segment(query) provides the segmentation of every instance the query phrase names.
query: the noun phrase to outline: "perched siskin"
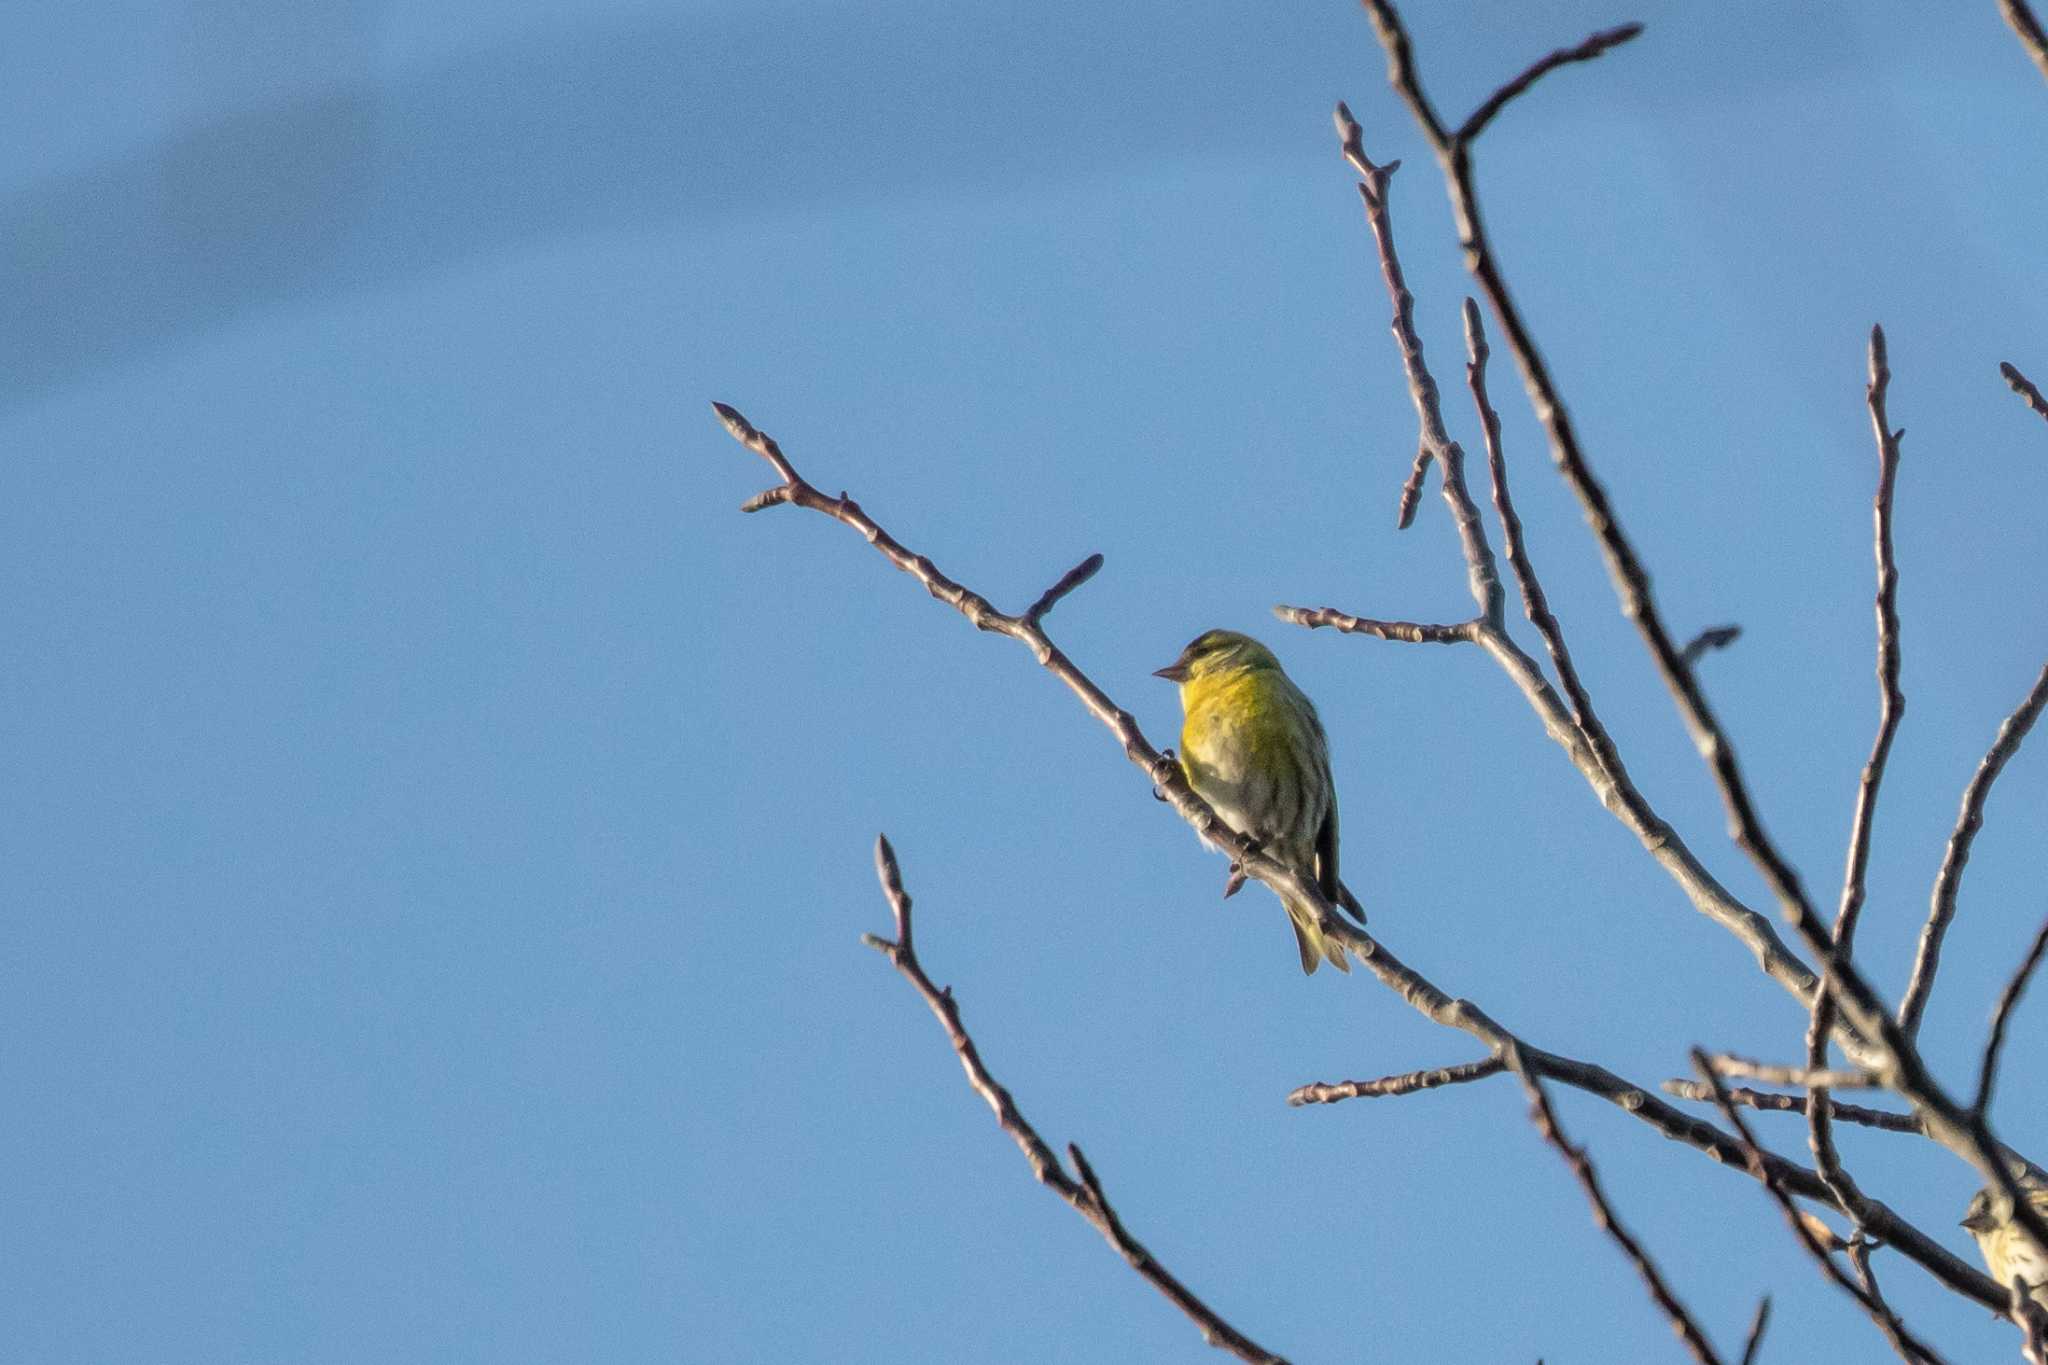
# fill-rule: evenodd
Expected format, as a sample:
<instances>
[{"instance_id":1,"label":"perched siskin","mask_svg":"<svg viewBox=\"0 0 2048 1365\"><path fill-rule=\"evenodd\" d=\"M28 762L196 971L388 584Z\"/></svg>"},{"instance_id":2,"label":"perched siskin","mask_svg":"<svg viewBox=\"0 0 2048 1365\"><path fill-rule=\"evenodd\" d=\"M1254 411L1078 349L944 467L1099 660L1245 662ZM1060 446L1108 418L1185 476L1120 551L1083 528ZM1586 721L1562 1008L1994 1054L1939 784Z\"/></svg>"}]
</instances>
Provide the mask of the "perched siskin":
<instances>
[{"instance_id":1,"label":"perched siskin","mask_svg":"<svg viewBox=\"0 0 2048 1365\"><path fill-rule=\"evenodd\" d=\"M1179 760L1189 783L1231 827L1317 885L1329 902L1342 905L1364 923L1364 913L1339 879L1337 810L1325 733L1312 703L1286 675L1274 655L1255 639L1233 632L1213 629L1192 640L1173 663L1155 674L1178 684L1184 715ZM1321 958L1348 972L1344 949L1321 933L1313 906L1283 899L1297 938L1303 972L1313 974Z\"/></svg>"},{"instance_id":2,"label":"perched siskin","mask_svg":"<svg viewBox=\"0 0 2048 1365\"><path fill-rule=\"evenodd\" d=\"M1998 1196L1989 1187L1976 1192L1960 1224L1974 1236L1991 1277L2008 1288L2017 1277L2025 1282L2031 1299L2048 1308L2048 1263L2013 1219L1998 1215ZM2048 1219L2048 1178L2033 1167L2017 1173L2017 1180L2033 1210Z\"/></svg>"}]
</instances>

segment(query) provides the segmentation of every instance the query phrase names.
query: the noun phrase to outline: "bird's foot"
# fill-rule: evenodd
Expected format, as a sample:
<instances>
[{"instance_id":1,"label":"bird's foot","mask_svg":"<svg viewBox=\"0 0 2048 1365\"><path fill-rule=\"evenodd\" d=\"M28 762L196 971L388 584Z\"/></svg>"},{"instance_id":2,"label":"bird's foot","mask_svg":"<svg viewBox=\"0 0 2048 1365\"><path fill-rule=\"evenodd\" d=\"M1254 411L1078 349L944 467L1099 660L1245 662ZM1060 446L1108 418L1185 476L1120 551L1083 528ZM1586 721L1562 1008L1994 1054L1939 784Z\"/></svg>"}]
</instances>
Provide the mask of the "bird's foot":
<instances>
[{"instance_id":1,"label":"bird's foot","mask_svg":"<svg viewBox=\"0 0 2048 1365\"><path fill-rule=\"evenodd\" d=\"M1163 762L1171 766L1178 766L1178 760L1174 750L1169 748L1161 752L1161 758ZM1154 799L1163 803L1169 800L1164 791L1158 785L1154 785L1152 792Z\"/></svg>"}]
</instances>

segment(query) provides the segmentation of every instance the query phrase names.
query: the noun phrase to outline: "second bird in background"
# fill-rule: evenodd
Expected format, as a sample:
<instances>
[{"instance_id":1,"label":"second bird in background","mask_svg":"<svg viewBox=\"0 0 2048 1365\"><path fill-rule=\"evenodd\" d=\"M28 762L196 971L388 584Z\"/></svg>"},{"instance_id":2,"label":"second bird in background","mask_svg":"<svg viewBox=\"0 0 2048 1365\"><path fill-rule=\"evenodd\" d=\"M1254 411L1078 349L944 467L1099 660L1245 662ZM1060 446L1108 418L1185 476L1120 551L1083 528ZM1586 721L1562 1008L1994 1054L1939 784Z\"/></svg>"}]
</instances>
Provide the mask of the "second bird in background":
<instances>
[{"instance_id":1,"label":"second bird in background","mask_svg":"<svg viewBox=\"0 0 2048 1365\"><path fill-rule=\"evenodd\" d=\"M1326 735L1311 701L1287 676L1272 652L1250 636L1211 629L1189 643L1173 663L1155 674L1178 684L1184 715L1178 759L1189 782L1227 824L1318 886L1326 900L1364 920L1363 912L1338 876L1338 817ZM1303 971L1312 975L1321 959L1348 972L1344 947L1322 934L1313 905L1282 897L1297 939Z\"/></svg>"}]
</instances>

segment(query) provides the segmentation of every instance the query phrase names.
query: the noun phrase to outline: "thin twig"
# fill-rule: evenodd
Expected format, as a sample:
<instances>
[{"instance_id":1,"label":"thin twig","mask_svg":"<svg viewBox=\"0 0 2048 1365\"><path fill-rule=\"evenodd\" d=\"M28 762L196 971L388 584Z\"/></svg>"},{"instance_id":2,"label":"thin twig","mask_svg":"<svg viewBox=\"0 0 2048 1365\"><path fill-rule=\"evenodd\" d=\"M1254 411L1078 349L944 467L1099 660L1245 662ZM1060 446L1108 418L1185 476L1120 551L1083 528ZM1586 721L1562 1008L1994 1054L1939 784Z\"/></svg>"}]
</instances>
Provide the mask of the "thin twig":
<instances>
[{"instance_id":1,"label":"thin twig","mask_svg":"<svg viewBox=\"0 0 2048 1365\"><path fill-rule=\"evenodd\" d=\"M2044 76L2048 78L2048 35L2024 0L1999 0L2001 10L2008 24L2012 27L2031 59Z\"/></svg>"},{"instance_id":2,"label":"thin twig","mask_svg":"<svg viewBox=\"0 0 2048 1365\"><path fill-rule=\"evenodd\" d=\"M1764 1174L1765 1155L1734 1103L1730 1101L1705 1052L1693 1048L1691 1056L1716 1105L1737 1132L1747 1160L1777 1204L1797 1239L1829 1279L1858 1302L1878 1325L1897 1354L1909 1362L1932 1365L1941 1358L1916 1340L1885 1302L1854 1281L1836 1264L1786 1191L1774 1177Z\"/></svg>"},{"instance_id":3,"label":"thin twig","mask_svg":"<svg viewBox=\"0 0 2048 1365\"><path fill-rule=\"evenodd\" d=\"M1096 552L1078 564L1044 592L1024 613L1022 619L1034 624L1042 620L1060 600L1093 577L1103 566L1105 556Z\"/></svg>"},{"instance_id":4,"label":"thin twig","mask_svg":"<svg viewBox=\"0 0 2048 1365\"><path fill-rule=\"evenodd\" d=\"M1345 104L1339 102L1333 115L1345 156L1364 176L1358 186L1392 310L1390 330L1396 342L1418 421L1420 449L1437 462L1442 472L1445 500L1451 512L1467 565L1470 589L1482 620L1499 625L1503 593L1495 560L1478 513L1464 487L1462 449L1449 435L1442 415L1439 388L1425 360L1423 344L1414 320L1414 297L1408 287L1393 240L1388 191L1397 162L1377 168L1363 152L1361 129ZM1408 525L1420 487L1418 475L1413 472L1403 490L1400 525ZM1419 452L1414 470L1422 469L1422 456Z\"/></svg>"},{"instance_id":5,"label":"thin twig","mask_svg":"<svg viewBox=\"0 0 2048 1365\"><path fill-rule=\"evenodd\" d=\"M1667 1283L1649 1255L1615 1215L1602 1190L1595 1168L1583 1149L1572 1145L1562 1132L1539 1079L1528 1068L1512 1043L1505 1052L1507 1062L1521 1081L1531 1103L1531 1119L1541 1136L1562 1155L1583 1189L1597 1225L1611 1237L1635 1267L1654 1303L1665 1315L1675 1333L1699 1365L1719 1365L1719 1357Z\"/></svg>"},{"instance_id":6,"label":"thin twig","mask_svg":"<svg viewBox=\"0 0 2048 1365\"><path fill-rule=\"evenodd\" d=\"M1542 76L1564 65L1593 60L1608 50L1638 36L1643 30L1643 24L1633 22L1595 33L1574 47L1558 49L1539 59L1523 72L1489 96L1453 135L1459 143L1468 143L1477 137L1507 103L1523 94Z\"/></svg>"},{"instance_id":7,"label":"thin twig","mask_svg":"<svg viewBox=\"0 0 2048 1365\"><path fill-rule=\"evenodd\" d=\"M1727 809L1733 840L1755 862L1786 912L1810 908L1798 877L1764 829L1755 810L1734 751L1662 619L1640 557L1615 515L1605 490L1590 468L1556 385L1501 274L1479 212L1467 140L1446 135L1415 74L1411 45L1390 0L1364 0L1389 59L1390 77L1428 137L1440 163L1452 203L1467 266L1493 312L1521 372L1534 411L1549 436L1553 460L1580 501L1605 558L1626 618L1635 623L1715 780ZM1511 82L1481 108L1494 109L1527 88ZM1586 44L1597 49L1598 34Z\"/></svg>"},{"instance_id":8,"label":"thin twig","mask_svg":"<svg viewBox=\"0 0 2048 1365\"><path fill-rule=\"evenodd\" d=\"M1848 1122L1885 1131L1926 1135L1925 1127L1917 1116L1863 1107L1829 1099L1826 1104L1829 1115L1835 1121ZM1816 1091L1814 1095L1787 1094L1744 1087L1726 1087L1723 1092L1734 1103L1762 1111L1807 1114L1816 1096L1826 1092ZM1704 1082L1673 1078L1662 1083L1660 1089L1678 1098L1698 1102L1713 1102L1713 1089Z\"/></svg>"},{"instance_id":9,"label":"thin twig","mask_svg":"<svg viewBox=\"0 0 2048 1365\"><path fill-rule=\"evenodd\" d=\"M1499 1056L1447 1067L1427 1069L1373 1079L1303 1085L1286 1096L1290 1106L1331 1103L1346 1099L1402 1096L1430 1089L1474 1081L1499 1073L1505 1064Z\"/></svg>"},{"instance_id":10,"label":"thin twig","mask_svg":"<svg viewBox=\"0 0 2048 1365\"><path fill-rule=\"evenodd\" d=\"M1643 564L1589 466L1556 384L1506 284L1480 215L1468 144L1446 135L1415 74L1412 48L1390 0L1364 0L1389 59L1390 78L1431 141L1449 193L1467 267L1492 310L1521 372L1534 413L1550 439L1553 460L1580 502L1601 549L1625 617L1635 623L1720 793L1733 842L1755 864L1800 940L1827 968L1826 988L1837 995L1843 1020L1854 1032L1852 1059L1879 1072L1885 1082L1924 1114L1931 1138L1962 1156L2016 1206L2014 1216L2028 1236L2048 1248L2048 1224L2025 1202L1987 1124L1958 1105L1931 1075L1912 1043L1869 984L1835 949L1830 931L1815 912L1798 875L1760 821L1733 747L1663 623ZM2048 670L2044 670L2042 691L2048 692Z\"/></svg>"},{"instance_id":11,"label":"thin twig","mask_svg":"<svg viewBox=\"0 0 2048 1365\"><path fill-rule=\"evenodd\" d=\"M1758 1354L1769 1319L1771 1307L1771 1297L1767 1293L1760 1300L1746 1337L1743 1353L1740 1359L1740 1365L1754 1365Z\"/></svg>"},{"instance_id":12,"label":"thin twig","mask_svg":"<svg viewBox=\"0 0 2048 1365\"><path fill-rule=\"evenodd\" d=\"M1727 648L1739 638L1742 632L1738 624L1728 624L1720 626L1707 628L1699 632L1680 649L1680 657L1689 666L1695 665L1708 652Z\"/></svg>"},{"instance_id":13,"label":"thin twig","mask_svg":"<svg viewBox=\"0 0 2048 1365\"><path fill-rule=\"evenodd\" d=\"M1341 942L1389 990L1432 1022L1468 1033L1496 1054L1511 1040L1520 1046L1526 1064L1538 1074L1594 1094L1728 1167L1742 1168L1741 1149L1732 1137L1598 1066L1531 1047L1468 1001L1450 996L1401 961L1382 944L1342 918L1313 882L1232 830L1186 782L1180 766L1151 746L1131 715L1120 708L1046 637L1042 625L998 613L984 598L949 578L925 557L912 554L847 497L828 498L796 473L774 442L726 404L714 405L731 435L772 464L785 482L754 500L764 506L787 502L824 513L861 534L888 560L978 627L1018 640L1110 730L1128 760L1143 773L1150 787L1202 836L1283 897L1311 907L1324 934ZM1949 1287L1998 1311L2005 1305L2004 1290L1905 1219L1876 1204L1869 1228ZM1766 1166L1781 1182L1806 1198L1829 1197L1814 1172L1772 1156Z\"/></svg>"},{"instance_id":14,"label":"thin twig","mask_svg":"<svg viewBox=\"0 0 2048 1365\"><path fill-rule=\"evenodd\" d=\"M1859 1070L1819 1070L1768 1063L1731 1053L1716 1053L1708 1056L1718 1075L1755 1080L1767 1084L1808 1088L1852 1089L1860 1088L1880 1088L1884 1082L1874 1074Z\"/></svg>"},{"instance_id":15,"label":"thin twig","mask_svg":"<svg viewBox=\"0 0 2048 1365\"><path fill-rule=\"evenodd\" d=\"M1756 1175L1745 1149L1735 1136L1678 1109L1598 1065L1540 1050L1506 1032L1467 1004L1471 1023L1483 1021L1484 1028L1467 1029L1504 1049L1507 1042L1517 1043L1526 1066L1545 1080L1564 1084L1604 1100L1652 1127L1664 1137L1700 1151L1722 1167ZM2005 1310L2004 1288L1958 1258L1880 1202L1870 1200L1867 1213L1869 1233L1915 1261L1946 1286L1998 1313ZM1816 1172L1772 1153L1762 1152L1763 1168L1784 1188L1799 1197L1828 1201L1833 1196ZM1350 1097L1332 1093L1323 1103Z\"/></svg>"},{"instance_id":16,"label":"thin twig","mask_svg":"<svg viewBox=\"0 0 2048 1365\"><path fill-rule=\"evenodd\" d=\"M1385 640L1412 643L1456 644L1473 642L1480 624L1475 620L1451 624L1425 623L1357 617L1333 608L1312 609L1280 605L1272 609L1280 619L1312 629L1330 627L1344 633L1366 634Z\"/></svg>"},{"instance_id":17,"label":"thin twig","mask_svg":"<svg viewBox=\"0 0 2048 1365\"><path fill-rule=\"evenodd\" d=\"M1978 1086L1972 1110L1981 1117L1988 1114L2009 1018L2025 989L2031 976L2041 963L2044 953L2048 953L2048 921L2044 921L2022 961L2006 985L1997 1003L1981 1060Z\"/></svg>"},{"instance_id":18,"label":"thin twig","mask_svg":"<svg viewBox=\"0 0 2048 1365\"><path fill-rule=\"evenodd\" d=\"M2010 387L2025 400L2030 408L2044 419L2048 419L2048 400L2034 384L2014 366L2008 362L2001 362L2000 371Z\"/></svg>"},{"instance_id":19,"label":"thin twig","mask_svg":"<svg viewBox=\"0 0 2048 1365\"><path fill-rule=\"evenodd\" d=\"M1992 745L1965 788L1956 824L1949 838L1931 898L1930 912L1921 934L1913 972L1897 1015L1902 1030L1909 1038L1917 1035L1936 978L1944 936L1955 914L1958 888L1975 838L1982 826L1984 807L1994 783L2048 703L2048 665L2044 667L2023 701L2001 724Z\"/></svg>"},{"instance_id":20,"label":"thin twig","mask_svg":"<svg viewBox=\"0 0 2048 1365\"><path fill-rule=\"evenodd\" d=\"M988 1071L963 1023L952 990L935 986L923 969L912 944L911 898L904 888L896 855L887 838L878 835L875 848L877 874L892 910L897 934L895 942L864 934L863 941L883 953L923 998L941 1024L974 1089L994 1111L1000 1128L1017 1144L1037 1178L1097 1228L1126 1262L1196 1324L1207 1343L1257 1365L1286 1365L1282 1358L1265 1350L1229 1324L1167 1270L1125 1227L1077 1145L1067 1149L1079 1178L1069 1176L1054 1153L1019 1111L1010 1093Z\"/></svg>"},{"instance_id":21,"label":"thin twig","mask_svg":"<svg viewBox=\"0 0 2048 1365\"><path fill-rule=\"evenodd\" d=\"M1886 404L1890 373L1885 338L1881 326L1873 326L1868 343L1866 401L1878 450L1879 474L1873 499L1874 553L1876 564L1876 671L1879 685L1879 726L1869 756L1860 775L1838 911L1831 933L1835 958L1849 961L1865 892L1871 833L1878 794L1906 703L1900 683L1901 656L1892 514L1902 434L1891 429ZM1848 1174L1832 1137L1831 1122L1835 1114L1823 1085L1814 1092L1820 1102L1808 1106L1809 1144L1819 1173L1861 1230L1864 1198L1859 1187ZM1825 988L1816 994L1806 1039L1808 1067L1823 1069L1836 1012L1835 991Z\"/></svg>"},{"instance_id":22,"label":"thin twig","mask_svg":"<svg viewBox=\"0 0 2048 1365\"><path fill-rule=\"evenodd\" d=\"M1628 780L1614 743L1597 716L1589 694L1573 662L1560 623L1552 611L1522 534L1522 525L1513 503L1502 442L1500 419L1489 398L1486 370L1490 349L1477 303L1468 296L1463 301L1461 311L1467 350L1467 384L1481 425L1494 507L1502 529L1503 549L1519 589L1525 615L1542 639L1571 712L1571 721L1605 777L1623 788Z\"/></svg>"},{"instance_id":23,"label":"thin twig","mask_svg":"<svg viewBox=\"0 0 2048 1365\"><path fill-rule=\"evenodd\" d=\"M1454 628L1377 621L1327 609L1275 608L1280 618L1310 626L1358 623L1353 631L1395 640L1449 642L1469 638L1483 646L1526 697L1550 736L1565 750L1604 806L1618 817L1683 890L1693 905L1732 933L1752 951L1762 969L1809 1009L1820 977L1785 946L1768 919L1730 895L1636 789L1563 649L1561 633L1542 601L1525 554L1509 562L1522 581L1525 609L1535 599L1534 623L1545 638L1570 703L1568 712L1537 664L1507 635L1502 619L1502 592L1484 527L1462 478L1462 455L1443 427L1435 383L1413 329L1413 303L1394 246L1387 193L1394 162L1378 166L1363 152L1361 131L1347 107L1339 104L1335 117L1346 159L1366 179L1361 187L1393 308L1394 333L1421 426L1421 445L1444 464L1443 493L1457 527L1479 618ZM1393 36L1399 45L1389 63L1398 74L1406 69L1406 40L1394 19ZM1845 1028L1845 1047L1861 1041ZM1484 335L1470 333L1468 350L1475 339L1483 350ZM1497 422L1490 457L1498 451ZM1424 103L1418 116L1433 118ZM1506 485L1496 476L1497 495Z\"/></svg>"}]
</instances>

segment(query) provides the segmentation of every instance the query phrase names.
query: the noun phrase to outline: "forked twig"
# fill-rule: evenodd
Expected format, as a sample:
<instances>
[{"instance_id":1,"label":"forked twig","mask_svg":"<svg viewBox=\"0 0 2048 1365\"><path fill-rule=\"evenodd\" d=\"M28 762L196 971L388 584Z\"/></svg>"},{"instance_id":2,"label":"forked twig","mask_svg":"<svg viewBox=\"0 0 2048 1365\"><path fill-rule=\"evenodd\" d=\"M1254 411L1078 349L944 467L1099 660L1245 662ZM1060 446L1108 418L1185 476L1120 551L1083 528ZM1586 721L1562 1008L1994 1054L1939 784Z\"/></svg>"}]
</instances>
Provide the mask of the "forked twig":
<instances>
[{"instance_id":1,"label":"forked twig","mask_svg":"<svg viewBox=\"0 0 2048 1365\"><path fill-rule=\"evenodd\" d=\"M1285 1365L1283 1358L1265 1350L1227 1322L1166 1269L1125 1227L1077 1144L1066 1148L1077 1175L1069 1176L1056 1155L1022 1115L1009 1091L991 1076L964 1025L950 988L937 988L924 971L913 945L910 895L905 891L896 854L885 836L878 836L875 848L876 871L893 913L897 937L893 942L868 934L862 940L885 955L921 996L938 1019L973 1088L993 1110L1000 1128L1014 1141L1032 1168L1034 1176L1096 1227L1121 1257L1142 1277L1195 1323L1209 1344L1256 1365Z\"/></svg>"},{"instance_id":2,"label":"forked twig","mask_svg":"<svg viewBox=\"0 0 2048 1365\"><path fill-rule=\"evenodd\" d=\"M1826 1276L1861 1305L1881 1329L1897 1354L1915 1365L1937 1365L1941 1358L1911 1335L1888 1304L1871 1289L1852 1280L1832 1259L1828 1250L1795 1205L1790 1194L1773 1178L1759 1174L1759 1179L1776 1202L1800 1244L1818 1264ZM1765 1155L1734 1103L1729 1100L1705 1053L1693 1048L1691 1056L1702 1081L1706 1083L1718 1108L1737 1132L1752 1168L1761 1171Z\"/></svg>"},{"instance_id":3,"label":"forked twig","mask_svg":"<svg viewBox=\"0 0 2048 1365\"><path fill-rule=\"evenodd\" d=\"M1719 1365L1719 1357L1663 1277L1651 1257L1615 1215L1603 1191L1594 1166L1584 1150L1571 1144L1562 1132L1539 1079L1527 1067L1518 1050L1511 1044L1505 1051L1506 1062L1520 1080L1531 1103L1531 1118L1539 1133L1563 1157L1580 1184L1593 1211L1595 1223L1613 1239L1634 1266L1652 1300L1665 1315L1673 1330L1699 1365Z\"/></svg>"}]
</instances>

